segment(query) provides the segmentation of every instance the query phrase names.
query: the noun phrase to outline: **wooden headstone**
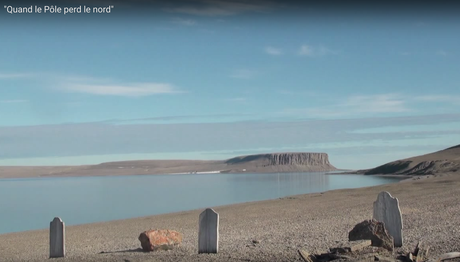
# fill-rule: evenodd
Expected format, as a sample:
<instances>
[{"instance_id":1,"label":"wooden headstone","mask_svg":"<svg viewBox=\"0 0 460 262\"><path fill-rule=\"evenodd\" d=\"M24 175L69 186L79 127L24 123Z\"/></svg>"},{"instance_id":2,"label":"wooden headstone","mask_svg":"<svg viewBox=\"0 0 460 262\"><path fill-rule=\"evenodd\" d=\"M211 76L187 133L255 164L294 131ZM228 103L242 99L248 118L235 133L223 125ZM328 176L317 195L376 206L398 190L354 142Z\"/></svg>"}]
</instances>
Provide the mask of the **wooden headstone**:
<instances>
[{"instance_id":1,"label":"wooden headstone","mask_svg":"<svg viewBox=\"0 0 460 262\"><path fill-rule=\"evenodd\" d=\"M65 223L59 217L55 217L50 223L50 258L54 258L63 257L65 256Z\"/></svg>"},{"instance_id":2,"label":"wooden headstone","mask_svg":"<svg viewBox=\"0 0 460 262\"><path fill-rule=\"evenodd\" d=\"M391 196L389 192L384 191L379 193L377 199L373 205L373 218L379 222L383 222L388 232L393 238L395 247L401 247L403 244L403 235L402 231L403 227L402 217L399 205L398 199Z\"/></svg>"},{"instance_id":3,"label":"wooden headstone","mask_svg":"<svg viewBox=\"0 0 460 262\"><path fill-rule=\"evenodd\" d=\"M212 209L208 208L201 213L199 217L199 224L198 247L198 253L218 253L219 231L219 214Z\"/></svg>"}]
</instances>

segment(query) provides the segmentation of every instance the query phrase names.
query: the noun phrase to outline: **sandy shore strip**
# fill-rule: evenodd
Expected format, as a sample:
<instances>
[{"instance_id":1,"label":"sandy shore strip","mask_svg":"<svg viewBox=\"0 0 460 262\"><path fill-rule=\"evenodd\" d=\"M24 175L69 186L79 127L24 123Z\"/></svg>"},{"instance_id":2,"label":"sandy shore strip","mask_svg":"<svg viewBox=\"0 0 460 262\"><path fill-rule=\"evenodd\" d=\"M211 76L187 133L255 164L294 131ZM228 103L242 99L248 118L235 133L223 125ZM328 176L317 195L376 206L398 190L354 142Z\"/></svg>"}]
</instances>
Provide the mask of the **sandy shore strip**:
<instances>
[{"instance_id":1,"label":"sandy shore strip","mask_svg":"<svg viewBox=\"0 0 460 262\"><path fill-rule=\"evenodd\" d=\"M220 249L218 254L197 254L197 238L199 210L108 222L66 227L66 258L53 259L52 261L118 261L122 262L163 261L302 261L297 251L300 248L313 252L317 250L325 250L343 241L347 241L348 233L355 224L372 217L372 205L380 191L387 191L399 198L404 224L404 245L401 249L407 251L412 250L420 239L430 246L430 258L435 258L445 252L460 251L460 174L444 175L431 178L358 189L348 189L287 197L280 199L231 205L213 208L220 214ZM40 230L0 235L0 261L49 261L49 230ZM136 251L141 246L137 238L141 232L150 229L172 229L183 233L184 237L182 245L173 250L147 253ZM252 245L252 240L261 241L256 245ZM144 208L148 208L147 200Z\"/></svg>"}]
</instances>

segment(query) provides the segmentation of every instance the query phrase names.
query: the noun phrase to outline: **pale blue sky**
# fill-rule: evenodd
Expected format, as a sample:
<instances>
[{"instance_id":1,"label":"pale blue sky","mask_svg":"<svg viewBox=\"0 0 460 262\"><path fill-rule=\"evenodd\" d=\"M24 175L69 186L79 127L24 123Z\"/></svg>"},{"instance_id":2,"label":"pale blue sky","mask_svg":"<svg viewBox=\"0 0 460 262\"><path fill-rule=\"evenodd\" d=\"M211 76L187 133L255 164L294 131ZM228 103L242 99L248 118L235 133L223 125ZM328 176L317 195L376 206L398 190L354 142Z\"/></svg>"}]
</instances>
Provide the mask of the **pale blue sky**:
<instances>
[{"instance_id":1,"label":"pale blue sky","mask_svg":"<svg viewBox=\"0 0 460 262\"><path fill-rule=\"evenodd\" d=\"M333 15L324 11L260 1L255 4L245 4L235 1L219 2L197 1L198 4L159 5L143 11L116 3L112 14L84 16L9 14L2 8L0 15L2 36L0 47L0 165L88 164L114 160L159 158L222 159L237 155L267 152L310 151L329 153L332 163L341 168L367 168L397 159L425 153L460 144L460 18L427 14L415 15L372 16L366 13Z\"/></svg>"}]
</instances>

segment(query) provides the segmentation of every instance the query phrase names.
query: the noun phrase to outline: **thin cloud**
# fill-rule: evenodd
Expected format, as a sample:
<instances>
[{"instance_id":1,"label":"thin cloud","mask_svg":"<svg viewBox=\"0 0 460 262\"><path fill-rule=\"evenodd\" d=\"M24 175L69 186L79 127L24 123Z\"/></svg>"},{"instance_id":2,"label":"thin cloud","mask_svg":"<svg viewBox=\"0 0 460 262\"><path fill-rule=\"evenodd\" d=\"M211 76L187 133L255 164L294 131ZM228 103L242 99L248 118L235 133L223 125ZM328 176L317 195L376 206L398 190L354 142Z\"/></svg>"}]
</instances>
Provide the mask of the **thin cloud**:
<instances>
[{"instance_id":1,"label":"thin cloud","mask_svg":"<svg viewBox=\"0 0 460 262\"><path fill-rule=\"evenodd\" d=\"M203 1L197 1L192 5L186 5L178 7L168 8L162 9L167 12L184 14L200 16L228 16L246 12L267 12L273 8L274 3L270 1L256 1L252 3L249 3L242 1L235 0L227 1L201 0Z\"/></svg>"},{"instance_id":2,"label":"thin cloud","mask_svg":"<svg viewBox=\"0 0 460 262\"><path fill-rule=\"evenodd\" d=\"M379 95L366 95L352 96L348 98L346 102L338 106L351 109L357 112L380 113L395 113L406 112L410 109L406 108L404 99L400 96L395 94L383 94Z\"/></svg>"},{"instance_id":3,"label":"thin cloud","mask_svg":"<svg viewBox=\"0 0 460 262\"><path fill-rule=\"evenodd\" d=\"M145 118L123 119L113 119L96 122L99 123L116 123L139 122L146 122L165 121L169 121L173 122L177 121L195 119L218 119L227 118L244 117L253 116L253 114L244 113L236 114L238 113L233 114L230 113L226 114L218 114L196 115L187 115L165 116L151 117Z\"/></svg>"},{"instance_id":4,"label":"thin cloud","mask_svg":"<svg viewBox=\"0 0 460 262\"><path fill-rule=\"evenodd\" d=\"M299 54L299 55L306 56L313 56L314 52L313 48L307 45L303 45L300 47Z\"/></svg>"},{"instance_id":5,"label":"thin cloud","mask_svg":"<svg viewBox=\"0 0 460 262\"><path fill-rule=\"evenodd\" d=\"M205 33L209 33L213 34L217 31L214 30L206 29L199 29L199 31Z\"/></svg>"},{"instance_id":6,"label":"thin cloud","mask_svg":"<svg viewBox=\"0 0 460 262\"><path fill-rule=\"evenodd\" d=\"M418 96L413 99L417 101L430 102L436 102L449 103L460 104L460 96L454 95L426 95L422 96Z\"/></svg>"},{"instance_id":7,"label":"thin cloud","mask_svg":"<svg viewBox=\"0 0 460 262\"><path fill-rule=\"evenodd\" d=\"M285 90L281 90L277 93L284 95L289 95L296 96L300 95L311 96L321 96L317 93L312 91L297 91Z\"/></svg>"},{"instance_id":8,"label":"thin cloud","mask_svg":"<svg viewBox=\"0 0 460 262\"><path fill-rule=\"evenodd\" d=\"M312 57L317 56L334 55L339 53L324 46L314 47L310 45L303 45L299 48L298 55L303 56L307 56Z\"/></svg>"},{"instance_id":9,"label":"thin cloud","mask_svg":"<svg viewBox=\"0 0 460 262\"><path fill-rule=\"evenodd\" d=\"M98 95L127 96L133 96L131 97L141 96L145 96L161 94L170 94L179 93L172 85L165 83L137 83L133 84L118 85L114 85L106 84L108 85L86 84L68 84L63 86L63 90L71 92L84 93Z\"/></svg>"},{"instance_id":10,"label":"thin cloud","mask_svg":"<svg viewBox=\"0 0 460 262\"><path fill-rule=\"evenodd\" d=\"M248 99L245 97L238 97L234 98L230 98L226 100L230 102L235 102L242 103L247 102Z\"/></svg>"},{"instance_id":11,"label":"thin cloud","mask_svg":"<svg viewBox=\"0 0 460 262\"><path fill-rule=\"evenodd\" d=\"M277 56L282 54L282 50L281 49L269 46L265 48L265 51L267 54Z\"/></svg>"},{"instance_id":12,"label":"thin cloud","mask_svg":"<svg viewBox=\"0 0 460 262\"><path fill-rule=\"evenodd\" d=\"M438 50L437 52L436 50L436 55L441 56L447 56L449 53L444 50Z\"/></svg>"},{"instance_id":13,"label":"thin cloud","mask_svg":"<svg viewBox=\"0 0 460 262\"><path fill-rule=\"evenodd\" d=\"M230 76L232 78L245 79L249 79L254 78L257 74L257 72L253 70L244 69L240 69L233 72Z\"/></svg>"},{"instance_id":14,"label":"thin cloud","mask_svg":"<svg viewBox=\"0 0 460 262\"><path fill-rule=\"evenodd\" d=\"M4 79L21 78L27 78L33 76L33 74L23 73L0 73L0 79Z\"/></svg>"},{"instance_id":15,"label":"thin cloud","mask_svg":"<svg viewBox=\"0 0 460 262\"><path fill-rule=\"evenodd\" d=\"M305 117L310 118L339 118L350 114L339 110L335 110L328 108L287 108L281 111L282 112L275 113L275 115L284 117L289 116Z\"/></svg>"},{"instance_id":16,"label":"thin cloud","mask_svg":"<svg viewBox=\"0 0 460 262\"><path fill-rule=\"evenodd\" d=\"M197 24L197 22L195 20L191 19L175 18L172 21L172 23L185 26L193 26Z\"/></svg>"},{"instance_id":17,"label":"thin cloud","mask_svg":"<svg viewBox=\"0 0 460 262\"><path fill-rule=\"evenodd\" d=\"M337 101L335 104L331 104L326 107L298 108L288 108L278 113L278 115L290 115L325 118L335 118L342 117L359 116L372 114L375 115L379 114L398 113L410 112L411 110L406 107L406 101L401 96L394 94L379 94L377 95L357 95L346 98L344 102Z\"/></svg>"},{"instance_id":18,"label":"thin cloud","mask_svg":"<svg viewBox=\"0 0 460 262\"><path fill-rule=\"evenodd\" d=\"M0 100L0 103L25 103L29 101L27 100L18 99L16 100Z\"/></svg>"},{"instance_id":19,"label":"thin cloud","mask_svg":"<svg viewBox=\"0 0 460 262\"><path fill-rule=\"evenodd\" d=\"M183 91L179 90L173 85L169 83L146 82L142 83L127 83L108 78L98 78L83 76L65 76L48 74L44 73L39 75L29 74L16 74L0 75L4 78L34 77L39 82L57 91L92 94L95 95L122 96L128 96L133 97L166 94L171 94L184 93Z\"/></svg>"}]
</instances>

